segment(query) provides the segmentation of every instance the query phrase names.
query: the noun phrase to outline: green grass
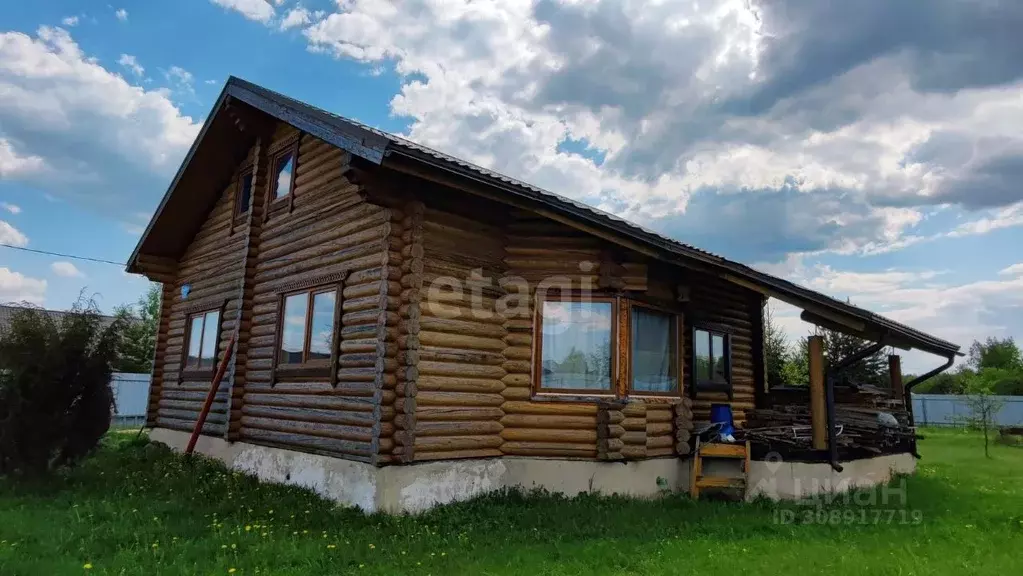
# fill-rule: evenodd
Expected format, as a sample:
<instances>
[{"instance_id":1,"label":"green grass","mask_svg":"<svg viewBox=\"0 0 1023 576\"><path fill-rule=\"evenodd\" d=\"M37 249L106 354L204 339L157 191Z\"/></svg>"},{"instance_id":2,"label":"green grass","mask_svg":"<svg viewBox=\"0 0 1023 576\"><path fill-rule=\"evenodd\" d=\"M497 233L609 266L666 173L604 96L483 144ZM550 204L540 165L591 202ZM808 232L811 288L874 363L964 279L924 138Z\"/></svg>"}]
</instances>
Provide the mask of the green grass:
<instances>
[{"instance_id":1,"label":"green grass","mask_svg":"<svg viewBox=\"0 0 1023 576\"><path fill-rule=\"evenodd\" d=\"M804 523L808 506L692 501L682 496L650 501L597 497L565 498L511 494L483 498L413 517L366 516L354 510L337 507L301 489L262 484L203 459L188 462L157 445L131 441L132 435L112 434L99 454L77 469L51 481L29 486L0 480L0 575L102 574L268 574L610 574L994 574L1001 576L1018 573L1023 534L1023 449L994 444L991 461L984 458L980 437L965 432L928 430L918 474L905 480L906 500L865 505L833 504L824 508L823 521L834 511L837 524ZM778 523L785 510L794 513L794 522Z\"/></svg>"}]
</instances>

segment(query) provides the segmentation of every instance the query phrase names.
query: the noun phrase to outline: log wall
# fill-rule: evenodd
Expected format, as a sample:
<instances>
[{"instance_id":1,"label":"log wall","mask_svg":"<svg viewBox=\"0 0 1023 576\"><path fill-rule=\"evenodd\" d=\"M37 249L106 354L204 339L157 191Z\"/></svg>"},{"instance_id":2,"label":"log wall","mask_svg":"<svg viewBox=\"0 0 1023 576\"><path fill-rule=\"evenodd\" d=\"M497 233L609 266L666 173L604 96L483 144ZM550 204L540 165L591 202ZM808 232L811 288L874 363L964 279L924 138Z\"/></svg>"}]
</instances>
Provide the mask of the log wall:
<instances>
[{"instance_id":1,"label":"log wall","mask_svg":"<svg viewBox=\"0 0 1023 576\"><path fill-rule=\"evenodd\" d=\"M237 325L239 314L240 285L243 275L243 253L246 243L246 234L235 231L234 220L236 182L238 174L253 161L251 150L249 157L236 168L231 183L224 188L207 218L177 264L174 281L164 283L161 322L154 369L154 388L158 394L155 424L162 427L191 432L210 386L213 370L208 375L182 371L186 350L187 319L189 314L206 310L217 309L221 311L217 364L222 359L228 342ZM232 375L228 374L222 382L202 434L224 436L227 430L229 399ZM186 298L182 294L182 288L186 283L191 287Z\"/></svg>"},{"instance_id":2,"label":"log wall","mask_svg":"<svg viewBox=\"0 0 1023 576\"><path fill-rule=\"evenodd\" d=\"M276 132L271 147L300 136L292 196L269 202L260 232L258 255L253 266L252 314L246 355L244 388L240 392L240 439L247 441L374 462L379 448L381 405L393 403L394 359L379 353L396 339L397 316L389 303L389 282L398 279L388 260L401 257L393 249L394 211L366 202L359 186L345 176L350 160L343 151L285 126ZM282 294L299 285L303 288L334 284L343 278L341 296L336 305L341 306L336 377L315 379L273 375Z\"/></svg>"},{"instance_id":3,"label":"log wall","mask_svg":"<svg viewBox=\"0 0 1023 576\"><path fill-rule=\"evenodd\" d=\"M685 317L686 337L691 339L692 329L701 323L719 328L731 333L731 366L733 397L730 402L727 393L700 391L696 396L693 407L695 420L708 422L711 403L730 403L733 411L733 417L737 424L745 423L745 412L754 408L755 387L754 380L753 325L761 318L762 310L759 296L745 289L716 278L700 276L689 282L691 300L688 307L692 312ZM690 383L693 351L690 343L685 346L685 382Z\"/></svg>"},{"instance_id":4,"label":"log wall","mask_svg":"<svg viewBox=\"0 0 1023 576\"><path fill-rule=\"evenodd\" d=\"M521 212L504 211L500 217L478 218L496 211L470 207L454 208L427 199L422 226L422 288L417 303L419 321L415 323L418 365L414 418L401 417L412 430L411 450L402 450L409 460L422 460L501 456L550 457L614 460L674 456L687 453L693 417L692 402L687 398L638 398L604 401L534 398L532 391L532 365L534 354L534 306L537 290L570 290L622 295L677 307L670 278L650 278L647 264L629 258L602 241L561 224Z\"/></svg>"}]
</instances>

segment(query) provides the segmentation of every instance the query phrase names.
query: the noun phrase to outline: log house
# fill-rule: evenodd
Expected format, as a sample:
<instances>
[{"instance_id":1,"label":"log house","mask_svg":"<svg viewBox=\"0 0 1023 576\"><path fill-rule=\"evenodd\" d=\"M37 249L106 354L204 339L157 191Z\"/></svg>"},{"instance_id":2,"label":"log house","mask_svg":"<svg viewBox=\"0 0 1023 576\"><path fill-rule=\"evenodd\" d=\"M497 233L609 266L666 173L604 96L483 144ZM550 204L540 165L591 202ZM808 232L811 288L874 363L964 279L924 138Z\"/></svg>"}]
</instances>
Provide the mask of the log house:
<instances>
[{"instance_id":1,"label":"log house","mask_svg":"<svg viewBox=\"0 0 1023 576\"><path fill-rule=\"evenodd\" d=\"M956 345L657 234L573 201L307 105L237 78L230 78L129 261L128 270L164 284L147 424L159 431L191 431L227 342L237 337L228 372L202 433L210 440L359 463L379 478L390 468L422 463L556 462L626 466L637 483L655 482L640 463L684 467L694 423L708 420L711 404L728 403L739 427L764 393L763 310L769 296L806 309L809 318L875 340L945 356L958 352ZM540 471L516 484L547 485Z\"/></svg>"}]
</instances>

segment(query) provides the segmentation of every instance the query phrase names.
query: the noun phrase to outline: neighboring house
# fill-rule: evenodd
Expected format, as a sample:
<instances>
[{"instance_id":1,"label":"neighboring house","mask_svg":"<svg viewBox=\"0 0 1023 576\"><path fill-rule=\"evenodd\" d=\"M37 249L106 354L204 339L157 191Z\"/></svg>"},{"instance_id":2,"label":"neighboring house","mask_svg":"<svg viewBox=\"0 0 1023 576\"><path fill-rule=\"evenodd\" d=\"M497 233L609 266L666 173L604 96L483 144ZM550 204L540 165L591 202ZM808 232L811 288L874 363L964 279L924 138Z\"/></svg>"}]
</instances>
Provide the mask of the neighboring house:
<instances>
[{"instance_id":1,"label":"neighboring house","mask_svg":"<svg viewBox=\"0 0 1023 576\"><path fill-rule=\"evenodd\" d=\"M951 357L960 347L840 301L651 232L597 210L231 77L128 263L128 270L164 284L148 419L154 437L179 447L192 429L218 363L232 338L237 342L198 449L265 478L298 482L365 509L419 509L503 486L544 487L569 493L592 489L653 494L661 476L674 488L685 484L687 443L694 421L706 421L712 403L730 403L738 423L764 396L763 307L770 296L805 310L803 319L896 346Z\"/></svg>"},{"instance_id":2,"label":"neighboring house","mask_svg":"<svg viewBox=\"0 0 1023 576\"><path fill-rule=\"evenodd\" d=\"M14 314L19 310L26 308L31 308L47 315L55 322L60 322L67 313L66 311L50 310L28 305L13 303L0 305L0 331L6 330L10 324ZM99 315L103 327L107 326L115 320L114 316Z\"/></svg>"}]
</instances>

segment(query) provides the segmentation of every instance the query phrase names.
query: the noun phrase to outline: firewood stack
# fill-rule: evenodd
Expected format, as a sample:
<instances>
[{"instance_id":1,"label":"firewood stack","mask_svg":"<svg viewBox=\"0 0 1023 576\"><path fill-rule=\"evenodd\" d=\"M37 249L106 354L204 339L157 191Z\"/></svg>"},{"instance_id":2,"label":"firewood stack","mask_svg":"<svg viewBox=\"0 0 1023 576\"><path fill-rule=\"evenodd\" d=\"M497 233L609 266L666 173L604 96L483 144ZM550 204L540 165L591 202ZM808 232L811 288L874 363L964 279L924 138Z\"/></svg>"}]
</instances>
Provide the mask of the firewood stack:
<instances>
[{"instance_id":1,"label":"firewood stack","mask_svg":"<svg viewBox=\"0 0 1023 576\"><path fill-rule=\"evenodd\" d=\"M839 448L858 449L877 454L889 452L915 436L909 425L909 415L900 399L896 398L887 390L871 386L835 386L835 424L842 427L842 433L836 438ZM768 396L769 407L748 411L745 434L747 439L754 443L767 445L770 449L810 449L811 444L809 394L807 388L774 388ZM882 423L881 413L891 414L899 426L889 426Z\"/></svg>"}]
</instances>

